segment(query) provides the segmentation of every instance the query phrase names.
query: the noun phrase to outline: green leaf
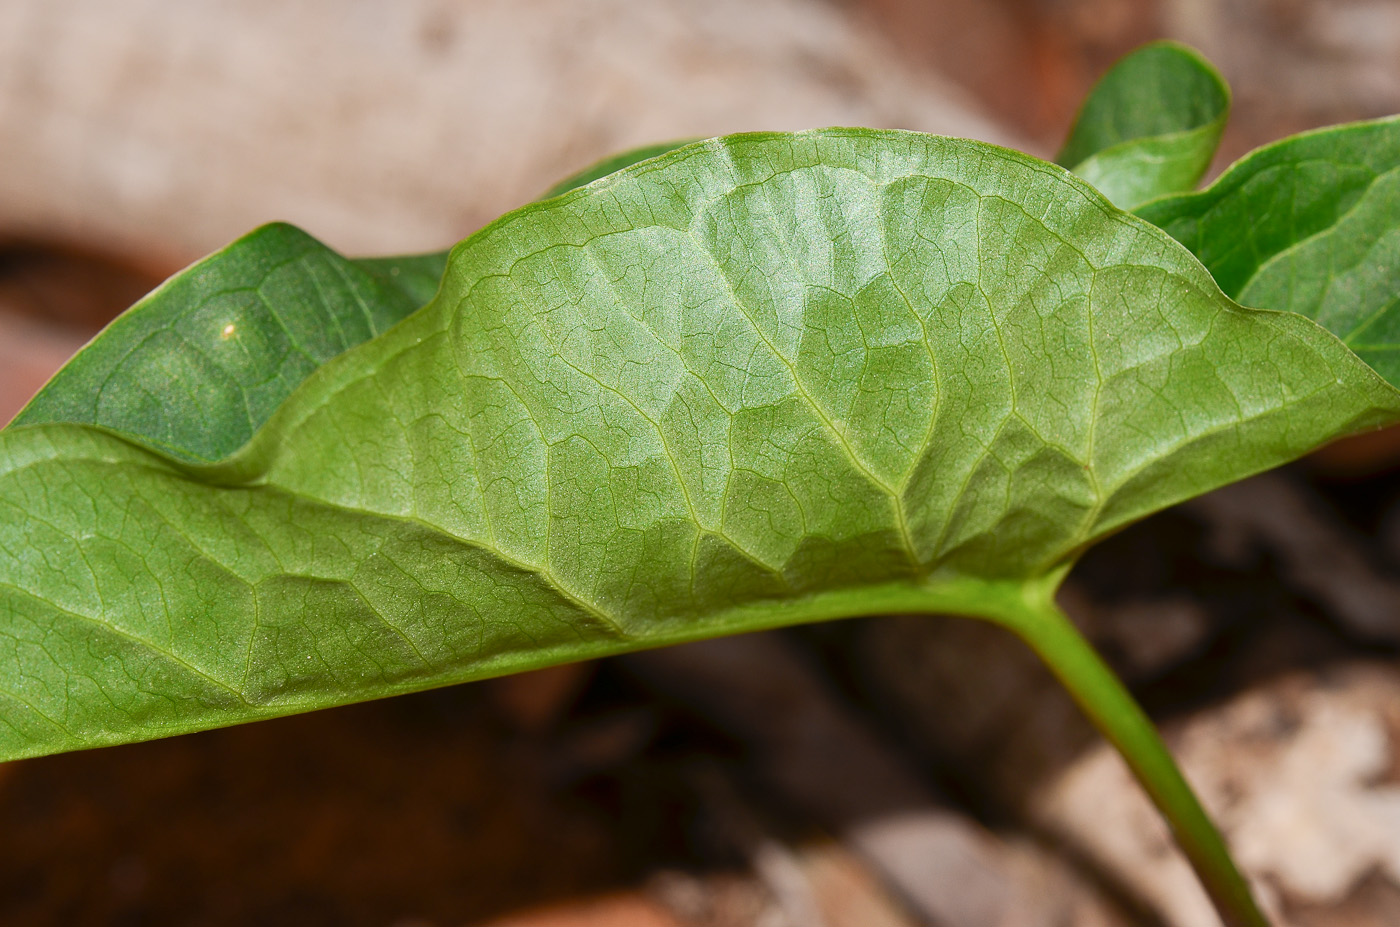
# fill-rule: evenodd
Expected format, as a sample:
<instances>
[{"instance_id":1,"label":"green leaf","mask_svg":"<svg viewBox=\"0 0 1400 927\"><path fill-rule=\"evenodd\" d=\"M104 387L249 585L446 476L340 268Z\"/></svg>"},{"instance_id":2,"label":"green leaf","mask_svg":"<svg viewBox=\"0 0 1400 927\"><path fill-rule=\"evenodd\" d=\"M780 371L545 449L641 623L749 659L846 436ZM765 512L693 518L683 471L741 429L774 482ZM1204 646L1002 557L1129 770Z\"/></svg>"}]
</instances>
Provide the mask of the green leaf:
<instances>
[{"instance_id":1,"label":"green leaf","mask_svg":"<svg viewBox=\"0 0 1400 927\"><path fill-rule=\"evenodd\" d=\"M386 280L408 297L408 301L415 309L427 304L436 293L445 272L450 252L445 250L431 253L398 256L354 259L353 263L381 280ZM337 301L327 306L343 317L359 311L359 307L351 305L350 301Z\"/></svg>"},{"instance_id":2,"label":"green leaf","mask_svg":"<svg viewBox=\"0 0 1400 927\"><path fill-rule=\"evenodd\" d=\"M1392 384L1400 384L1400 118L1394 117L1305 133L1257 150L1233 165L1215 184L1200 193L1167 198L1144 206L1139 213L1183 242L1207 266L1225 292L1246 305L1297 312L1310 317L1337 335Z\"/></svg>"},{"instance_id":3,"label":"green leaf","mask_svg":"<svg viewBox=\"0 0 1400 927\"><path fill-rule=\"evenodd\" d=\"M1122 209L1131 209L1158 196L1192 190L1210 165L1228 117L1230 95L1226 83L1213 66L1192 49L1172 42L1155 42L1122 58L1094 87L1079 113L1057 161L1091 183Z\"/></svg>"},{"instance_id":4,"label":"green leaf","mask_svg":"<svg viewBox=\"0 0 1400 927\"><path fill-rule=\"evenodd\" d=\"M62 368L15 418L13 425L65 422L98 425L187 460L218 460L237 450L308 375L329 359L387 329L432 298L446 264L447 254L351 261L291 225L274 224L262 227L175 276L123 314Z\"/></svg>"},{"instance_id":5,"label":"green leaf","mask_svg":"<svg viewBox=\"0 0 1400 927\"><path fill-rule=\"evenodd\" d=\"M739 136L692 145L504 217L455 248L439 295L420 312L315 370L237 455L218 465L189 465L90 426L53 424L6 428L0 442L0 757L20 757L203 729L572 660L762 627L899 610L1018 615L1095 539L1159 508L1299 455L1335 435L1397 419L1400 397L1332 336L1302 316L1237 308L1184 248L1050 164L980 143L899 132L832 130Z\"/></svg>"}]
</instances>

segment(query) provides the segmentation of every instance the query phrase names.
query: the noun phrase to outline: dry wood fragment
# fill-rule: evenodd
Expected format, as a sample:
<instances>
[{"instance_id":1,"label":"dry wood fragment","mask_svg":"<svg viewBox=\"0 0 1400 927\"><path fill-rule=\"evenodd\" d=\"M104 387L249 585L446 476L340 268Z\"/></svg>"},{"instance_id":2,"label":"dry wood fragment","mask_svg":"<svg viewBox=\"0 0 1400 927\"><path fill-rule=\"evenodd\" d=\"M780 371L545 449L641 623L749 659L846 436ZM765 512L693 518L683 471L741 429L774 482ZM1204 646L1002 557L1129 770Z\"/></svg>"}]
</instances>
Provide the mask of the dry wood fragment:
<instances>
[{"instance_id":1,"label":"dry wood fragment","mask_svg":"<svg viewBox=\"0 0 1400 927\"><path fill-rule=\"evenodd\" d=\"M746 130L845 125L901 127L1014 142L944 81L909 69L875 36L835 5L797 0L482 0L465 5L437 0L310 0L298 3L158 0L7 0L0 7L0 232L56 235L182 264L271 219L288 220L352 254L441 249L595 159L638 144Z\"/></svg>"},{"instance_id":2,"label":"dry wood fragment","mask_svg":"<svg viewBox=\"0 0 1400 927\"><path fill-rule=\"evenodd\" d=\"M780 800L835 835L871 867L920 916L938 927L1035 927L1066 923L1116 924L1110 905L1079 880L1070 868L1030 846L1009 843L948 804L914 774L880 737L839 700L815 667L795 652L780 634L754 634L623 657L624 668L662 695L685 703L749 747L755 767Z\"/></svg>"}]
</instances>

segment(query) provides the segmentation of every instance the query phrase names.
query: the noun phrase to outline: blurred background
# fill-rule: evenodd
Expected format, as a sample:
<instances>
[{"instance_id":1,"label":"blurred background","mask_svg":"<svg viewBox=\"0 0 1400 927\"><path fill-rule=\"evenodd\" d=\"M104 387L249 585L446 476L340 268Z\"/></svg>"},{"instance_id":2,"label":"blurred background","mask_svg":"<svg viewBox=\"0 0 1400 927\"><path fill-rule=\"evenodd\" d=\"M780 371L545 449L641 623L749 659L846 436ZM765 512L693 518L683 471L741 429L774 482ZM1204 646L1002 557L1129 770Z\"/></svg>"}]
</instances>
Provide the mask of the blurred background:
<instances>
[{"instance_id":1,"label":"blurred background","mask_svg":"<svg viewBox=\"0 0 1400 927\"><path fill-rule=\"evenodd\" d=\"M1026 651L996 630L966 622L891 618L759 635L494 681L224 731L0 766L0 923L564 927L999 927L1217 924L1190 874L1124 771ZM1202 49L1234 87L1234 114L1214 171L1255 146L1315 126L1400 112L1400 4L1392 0L298 0L0 0L0 422L7 421L70 354L160 279L263 222L286 219L352 255L440 250L601 156L642 143L747 130L866 124L976 137L1052 157L1092 81L1121 54L1152 38L1173 37ZM1097 548L1072 575L1063 602L1159 720L1281 926L1400 924L1400 485L1389 440L1347 444L1148 520Z\"/></svg>"}]
</instances>

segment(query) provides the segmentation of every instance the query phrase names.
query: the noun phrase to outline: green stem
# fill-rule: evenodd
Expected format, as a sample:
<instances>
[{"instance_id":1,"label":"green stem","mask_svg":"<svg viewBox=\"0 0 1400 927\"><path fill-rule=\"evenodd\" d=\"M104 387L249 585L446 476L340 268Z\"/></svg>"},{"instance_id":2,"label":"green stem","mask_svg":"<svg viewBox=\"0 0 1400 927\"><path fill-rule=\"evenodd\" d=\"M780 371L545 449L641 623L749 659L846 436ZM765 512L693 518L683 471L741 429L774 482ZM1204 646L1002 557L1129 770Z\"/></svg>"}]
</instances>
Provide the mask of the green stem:
<instances>
[{"instance_id":1,"label":"green stem","mask_svg":"<svg viewBox=\"0 0 1400 927\"><path fill-rule=\"evenodd\" d=\"M1115 746L1153 802L1164 816L1227 927L1268 927L1269 923L1257 905L1218 832L1172 758L1153 725L1128 691L1054 602L1051 593L1037 593L1026 598L1023 609L1010 609L997 616L1043 659L1103 735Z\"/></svg>"}]
</instances>

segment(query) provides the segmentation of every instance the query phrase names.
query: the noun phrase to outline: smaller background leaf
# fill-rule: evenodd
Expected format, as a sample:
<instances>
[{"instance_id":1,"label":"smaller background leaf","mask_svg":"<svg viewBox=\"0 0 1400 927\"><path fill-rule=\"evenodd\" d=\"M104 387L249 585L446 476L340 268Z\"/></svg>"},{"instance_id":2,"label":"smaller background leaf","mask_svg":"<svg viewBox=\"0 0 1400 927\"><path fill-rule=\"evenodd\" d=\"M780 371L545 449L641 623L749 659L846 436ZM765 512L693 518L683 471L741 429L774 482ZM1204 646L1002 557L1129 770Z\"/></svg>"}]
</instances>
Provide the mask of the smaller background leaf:
<instances>
[{"instance_id":1,"label":"smaller background leaf","mask_svg":"<svg viewBox=\"0 0 1400 927\"><path fill-rule=\"evenodd\" d=\"M408 295L416 306L425 305L436 293L446 268L450 250L424 254L355 259L355 264Z\"/></svg>"},{"instance_id":2,"label":"smaller background leaf","mask_svg":"<svg viewBox=\"0 0 1400 927\"><path fill-rule=\"evenodd\" d=\"M1228 86L1212 65L1192 49L1169 41L1149 44L1121 59L1094 87L1079 113L1057 161L1095 186L1120 208L1131 209L1156 197L1192 190L1210 165L1228 117L1230 101Z\"/></svg>"},{"instance_id":3,"label":"smaller background leaf","mask_svg":"<svg viewBox=\"0 0 1400 927\"><path fill-rule=\"evenodd\" d=\"M364 261L349 260L295 227L280 223L263 226L171 278L117 319L61 369L16 417L11 425L62 423L98 425L187 460L217 461L237 450L303 380L328 359L386 330L430 299L446 265L446 253Z\"/></svg>"},{"instance_id":4,"label":"smaller background leaf","mask_svg":"<svg viewBox=\"0 0 1400 927\"><path fill-rule=\"evenodd\" d=\"M1143 207L1138 213L1186 245L1207 267L1226 294L1247 306L1296 312L1313 319L1340 338L1392 384L1400 384L1400 116L1329 128L1292 137L1246 155L1205 191L1162 199Z\"/></svg>"}]
</instances>

